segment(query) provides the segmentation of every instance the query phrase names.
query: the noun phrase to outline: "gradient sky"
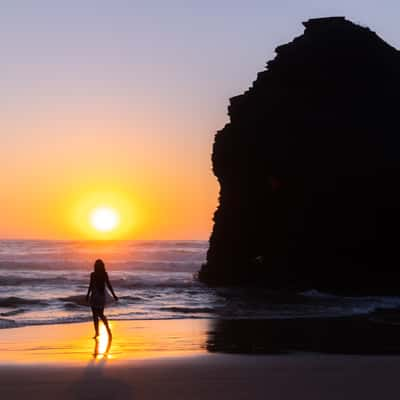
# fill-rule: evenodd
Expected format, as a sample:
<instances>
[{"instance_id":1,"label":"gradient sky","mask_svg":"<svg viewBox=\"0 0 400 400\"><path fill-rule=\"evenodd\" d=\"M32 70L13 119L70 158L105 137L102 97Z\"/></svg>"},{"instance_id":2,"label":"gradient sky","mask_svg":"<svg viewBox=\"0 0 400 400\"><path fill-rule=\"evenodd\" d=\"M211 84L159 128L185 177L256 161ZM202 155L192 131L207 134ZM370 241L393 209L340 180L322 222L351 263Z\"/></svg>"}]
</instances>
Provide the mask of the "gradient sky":
<instances>
[{"instance_id":1,"label":"gradient sky","mask_svg":"<svg viewBox=\"0 0 400 400\"><path fill-rule=\"evenodd\" d=\"M196 1L48 0L2 0L0 18L0 155L1 163L0 176L1 238L38 238L61 239L91 237L89 232L79 228L79 208L90 199L99 204L115 196L116 202L132 205L133 228L124 237L144 239L207 239L212 225L212 215L217 204L218 186L212 174L210 157L214 133L227 121L226 110L229 98L244 91L274 55L274 48L303 32L302 21L319 16L344 15L356 22L370 27L396 48L400 48L399 1L337 0L333 1L209 0Z\"/></svg>"}]
</instances>

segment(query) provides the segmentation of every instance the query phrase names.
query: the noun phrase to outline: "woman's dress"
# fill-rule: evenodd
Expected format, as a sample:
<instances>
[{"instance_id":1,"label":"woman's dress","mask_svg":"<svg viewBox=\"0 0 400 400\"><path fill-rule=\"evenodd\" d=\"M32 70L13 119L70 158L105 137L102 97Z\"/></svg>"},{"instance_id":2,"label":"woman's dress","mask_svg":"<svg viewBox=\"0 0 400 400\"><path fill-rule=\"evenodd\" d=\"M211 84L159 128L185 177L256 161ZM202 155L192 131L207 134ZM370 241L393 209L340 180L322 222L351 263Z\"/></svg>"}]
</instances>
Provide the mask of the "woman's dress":
<instances>
[{"instance_id":1,"label":"woman's dress","mask_svg":"<svg viewBox=\"0 0 400 400\"><path fill-rule=\"evenodd\" d=\"M99 309L103 309L105 305L106 296L105 293L105 284L104 280L100 280L95 277L93 273L92 272L91 279L91 287L92 289L89 303L92 308Z\"/></svg>"}]
</instances>

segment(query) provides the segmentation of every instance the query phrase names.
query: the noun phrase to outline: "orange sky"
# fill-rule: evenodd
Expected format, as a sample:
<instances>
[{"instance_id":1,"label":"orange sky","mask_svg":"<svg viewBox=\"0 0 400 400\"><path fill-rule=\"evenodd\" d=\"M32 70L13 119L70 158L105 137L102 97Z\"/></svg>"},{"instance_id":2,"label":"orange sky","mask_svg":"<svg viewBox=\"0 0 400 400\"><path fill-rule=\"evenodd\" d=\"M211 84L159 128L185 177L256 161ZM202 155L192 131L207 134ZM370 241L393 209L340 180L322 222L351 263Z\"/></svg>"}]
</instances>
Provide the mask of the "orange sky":
<instances>
[{"instance_id":1,"label":"orange sky","mask_svg":"<svg viewBox=\"0 0 400 400\"><path fill-rule=\"evenodd\" d=\"M162 112L156 113L158 120L148 119L148 113L133 117L111 106L81 104L68 109L66 103L61 110L60 103L55 107L47 103L46 111L36 110L21 120L9 120L7 130L15 133L2 147L2 167L0 171L2 216L0 234L2 238L88 239L107 238L174 239L207 238L210 232L212 214L216 205L218 186L211 172L210 156L213 132L208 132L208 140L204 140L204 127L190 127L191 142L196 134L202 138L196 146L188 146L188 126L182 126L164 117ZM120 228L112 235L98 235L90 226L88 220L90 210L99 205L115 207L121 214Z\"/></svg>"}]
</instances>

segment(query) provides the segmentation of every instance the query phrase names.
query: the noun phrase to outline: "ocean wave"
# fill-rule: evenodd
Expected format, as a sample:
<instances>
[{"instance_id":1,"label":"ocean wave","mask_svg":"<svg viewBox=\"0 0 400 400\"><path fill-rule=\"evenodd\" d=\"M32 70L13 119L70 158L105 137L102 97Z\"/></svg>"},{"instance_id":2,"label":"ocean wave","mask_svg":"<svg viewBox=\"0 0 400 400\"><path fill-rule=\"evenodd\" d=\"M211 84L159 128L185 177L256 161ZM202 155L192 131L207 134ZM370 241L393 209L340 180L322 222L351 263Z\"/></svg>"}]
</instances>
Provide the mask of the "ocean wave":
<instances>
[{"instance_id":1,"label":"ocean wave","mask_svg":"<svg viewBox=\"0 0 400 400\"><path fill-rule=\"evenodd\" d=\"M215 311L213 308L203 307L163 307L159 309L162 311L167 311L177 313L182 313L186 314L191 313L189 314L202 313L215 313Z\"/></svg>"},{"instance_id":2,"label":"ocean wave","mask_svg":"<svg viewBox=\"0 0 400 400\"><path fill-rule=\"evenodd\" d=\"M4 241L0 240L0 268L4 268L14 263L17 268L22 261L29 269L36 268L42 264L49 264L53 268L57 268L61 265L78 266L91 268L93 261L100 256L105 260L106 264L123 263L134 263L142 260L154 263L161 261L180 261L185 259L189 261L204 261L208 245L207 241L134 241L112 242L74 241Z\"/></svg>"},{"instance_id":3,"label":"ocean wave","mask_svg":"<svg viewBox=\"0 0 400 400\"><path fill-rule=\"evenodd\" d=\"M88 307L89 305L87 301L86 300L86 295L70 295L72 296L60 297L57 300L61 302L67 304L63 304L64 308L71 309L75 309L78 307L83 306ZM108 306L117 304L107 290L106 293L106 305ZM130 296L125 296L128 297Z\"/></svg>"},{"instance_id":4,"label":"ocean wave","mask_svg":"<svg viewBox=\"0 0 400 400\"><path fill-rule=\"evenodd\" d=\"M13 271L28 271L26 272L35 271L51 271L58 270L83 269L87 268L87 263L77 262L55 261L48 261L44 260L40 261L16 261L4 260L0 262L0 270Z\"/></svg>"},{"instance_id":5,"label":"ocean wave","mask_svg":"<svg viewBox=\"0 0 400 400\"><path fill-rule=\"evenodd\" d=\"M136 241L130 242L132 247L136 248L139 247L149 247L158 249L163 248L190 247L202 249L207 249L208 245L208 242L204 240L199 240L177 241L159 240L157 241Z\"/></svg>"},{"instance_id":6,"label":"ocean wave","mask_svg":"<svg viewBox=\"0 0 400 400\"><path fill-rule=\"evenodd\" d=\"M86 300L86 296L84 295L71 295L73 296L61 297L57 299L62 302L63 302L80 306L88 306L88 304Z\"/></svg>"},{"instance_id":7,"label":"ocean wave","mask_svg":"<svg viewBox=\"0 0 400 400\"><path fill-rule=\"evenodd\" d=\"M12 308L17 307L23 305L39 305L41 304L44 305L48 303L43 300L37 299L27 299L18 297L10 296L11 297L0 298L0 307L8 307Z\"/></svg>"},{"instance_id":8,"label":"ocean wave","mask_svg":"<svg viewBox=\"0 0 400 400\"><path fill-rule=\"evenodd\" d=\"M79 282L75 279L74 281L63 276L53 277L44 277L20 276L10 275L4 276L4 274L1 278L1 286L10 286L33 285L37 284L44 285L57 285L65 283L72 283Z\"/></svg>"},{"instance_id":9,"label":"ocean wave","mask_svg":"<svg viewBox=\"0 0 400 400\"><path fill-rule=\"evenodd\" d=\"M25 312L27 310L25 309L17 309L15 310L14 310L6 312L0 313L0 317L1 316L5 317L18 315Z\"/></svg>"},{"instance_id":10,"label":"ocean wave","mask_svg":"<svg viewBox=\"0 0 400 400\"><path fill-rule=\"evenodd\" d=\"M141 271L136 270L127 272L121 271L112 271L110 274L110 279L114 285L121 285L121 287L136 287L141 286L145 287L154 286L164 286L179 287L189 285L195 285L200 286L201 284L193 278L192 273L187 271L179 272L174 272L170 274L166 272L158 273L151 271ZM49 285L59 286L72 285L87 285L89 281L90 272L75 272L70 274L47 272L33 274L31 271L21 274L16 274L12 275L0 273L1 286L26 286Z\"/></svg>"},{"instance_id":11,"label":"ocean wave","mask_svg":"<svg viewBox=\"0 0 400 400\"><path fill-rule=\"evenodd\" d=\"M81 310L81 309L83 305L77 304L78 303L69 302L65 302L67 303L63 304L63 308L66 310L73 311ZM88 305L86 302L85 306L88 307Z\"/></svg>"},{"instance_id":12,"label":"ocean wave","mask_svg":"<svg viewBox=\"0 0 400 400\"><path fill-rule=\"evenodd\" d=\"M187 278L183 278L160 279L153 279L150 277L146 278L136 277L120 279L113 279L112 282L113 286L125 289L164 288L177 289L199 287L203 287L204 285L194 279Z\"/></svg>"},{"instance_id":13,"label":"ocean wave","mask_svg":"<svg viewBox=\"0 0 400 400\"><path fill-rule=\"evenodd\" d=\"M131 302L136 302L145 301L146 299L142 297L138 296L123 296L118 299L123 300L127 300Z\"/></svg>"},{"instance_id":14,"label":"ocean wave","mask_svg":"<svg viewBox=\"0 0 400 400\"><path fill-rule=\"evenodd\" d=\"M172 260L166 258L162 259L135 259L131 260L127 259L116 261L110 261L106 263L108 270L115 271L128 271L133 272L137 271L194 272L200 269L201 264L205 261L201 258L198 260L183 260L179 258L183 255L177 253L176 257ZM71 261L57 260L27 261L23 260L17 261L3 261L0 261L0 270L11 271L24 271L28 272L35 271L76 271L89 274L92 270L92 263L79 261Z\"/></svg>"},{"instance_id":15,"label":"ocean wave","mask_svg":"<svg viewBox=\"0 0 400 400\"><path fill-rule=\"evenodd\" d=\"M307 297L319 299L337 299L339 296L332 294L319 291L315 289L311 289L303 292L300 292L299 294L305 297Z\"/></svg>"},{"instance_id":16,"label":"ocean wave","mask_svg":"<svg viewBox=\"0 0 400 400\"><path fill-rule=\"evenodd\" d=\"M11 328L16 327L17 325L15 321L8 319L0 318L0 329Z\"/></svg>"}]
</instances>

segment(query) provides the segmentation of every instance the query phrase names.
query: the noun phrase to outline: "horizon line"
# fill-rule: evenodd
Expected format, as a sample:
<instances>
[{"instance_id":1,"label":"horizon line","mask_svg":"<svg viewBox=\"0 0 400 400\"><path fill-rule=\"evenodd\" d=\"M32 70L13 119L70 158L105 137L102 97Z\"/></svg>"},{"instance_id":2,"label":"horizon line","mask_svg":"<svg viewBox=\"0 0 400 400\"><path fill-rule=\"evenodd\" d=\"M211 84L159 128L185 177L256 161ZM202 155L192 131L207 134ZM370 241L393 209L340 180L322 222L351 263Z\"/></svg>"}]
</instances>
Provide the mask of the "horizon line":
<instances>
[{"instance_id":1,"label":"horizon line","mask_svg":"<svg viewBox=\"0 0 400 400\"><path fill-rule=\"evenodd\" d=\"M3 241L50 241L57 242L76 241L107 242L142 241L199 241L208 241L209 239L202 238L180 239L141 239L137 238L133 239L60 239L38 238L0 238L0 242Z\"/></svg>"}]
</instances>

